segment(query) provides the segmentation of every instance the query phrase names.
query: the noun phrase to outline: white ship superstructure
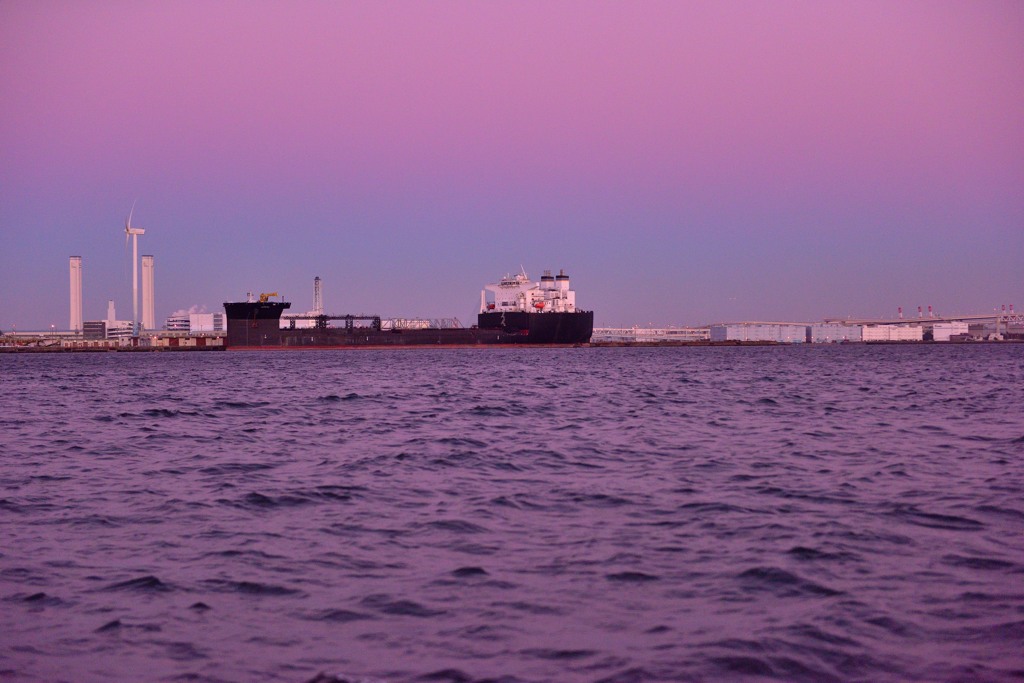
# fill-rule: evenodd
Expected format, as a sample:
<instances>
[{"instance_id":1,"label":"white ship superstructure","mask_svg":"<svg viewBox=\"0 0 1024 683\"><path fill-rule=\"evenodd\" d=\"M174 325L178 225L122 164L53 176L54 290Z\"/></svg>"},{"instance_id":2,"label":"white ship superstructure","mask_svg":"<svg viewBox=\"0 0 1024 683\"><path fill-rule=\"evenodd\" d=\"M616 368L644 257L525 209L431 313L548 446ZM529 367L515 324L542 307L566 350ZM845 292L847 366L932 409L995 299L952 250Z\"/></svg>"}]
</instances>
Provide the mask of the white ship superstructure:
<instances>
[{"instance_id":1,"label":"white ship superstructure","mask_svg":"<svg viewBox=\"0 0 1024 683\"><path fill-rule=\"evenodd\" d=\"M562 269L557 276L553 276L550 271L546 270L539 283L530 280L524 270L514 275L506 275L498 283L486 285L481 292L481 313L496 312L500 313L513 312L544 313L576 313L575 291L570 288L569 276Z\"/></svg>"}]
</instances>

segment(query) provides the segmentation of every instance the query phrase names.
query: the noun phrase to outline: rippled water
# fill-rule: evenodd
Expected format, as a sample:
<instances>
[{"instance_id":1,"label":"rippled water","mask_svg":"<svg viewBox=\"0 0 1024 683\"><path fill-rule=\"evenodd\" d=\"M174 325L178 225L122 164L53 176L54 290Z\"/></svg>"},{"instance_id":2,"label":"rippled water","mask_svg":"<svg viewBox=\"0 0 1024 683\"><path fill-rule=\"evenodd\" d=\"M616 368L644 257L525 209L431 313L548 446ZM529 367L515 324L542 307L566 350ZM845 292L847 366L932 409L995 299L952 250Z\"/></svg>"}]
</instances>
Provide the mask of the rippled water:
<instances>
[{"instance_id":1,"label":"rippled water","mask_svg":"<svg viewBox=\"0 0 1024 683\"><path fill-rule=\"evenodd\" d=\"M1020 680L1024 666L1024 345L915 345L862 347L432 350L0 356L0 678L5 680L332 681L889 681Z\"/></svg>"}]
</instances>

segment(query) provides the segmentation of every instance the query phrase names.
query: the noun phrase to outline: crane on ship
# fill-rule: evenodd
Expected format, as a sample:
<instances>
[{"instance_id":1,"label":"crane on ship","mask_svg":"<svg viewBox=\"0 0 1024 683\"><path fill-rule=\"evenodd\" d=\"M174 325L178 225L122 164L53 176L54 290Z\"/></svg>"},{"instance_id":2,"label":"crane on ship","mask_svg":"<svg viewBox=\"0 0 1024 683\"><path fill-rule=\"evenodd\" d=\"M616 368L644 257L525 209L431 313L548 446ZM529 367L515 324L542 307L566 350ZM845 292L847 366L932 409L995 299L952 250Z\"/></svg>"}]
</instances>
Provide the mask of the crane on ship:
<instances>
[{"instance_id":1,"label":"crane on ship","mask_svg":"<svg viewBox=\"0 0 1024 683\"><path fill-rule=\"evenodd\" d=\"M270 293L261 293L259 297L259 302L264 303L268 302L271 297L279 296L278 292L272 292Z\"/></svg>"}]
</instances>

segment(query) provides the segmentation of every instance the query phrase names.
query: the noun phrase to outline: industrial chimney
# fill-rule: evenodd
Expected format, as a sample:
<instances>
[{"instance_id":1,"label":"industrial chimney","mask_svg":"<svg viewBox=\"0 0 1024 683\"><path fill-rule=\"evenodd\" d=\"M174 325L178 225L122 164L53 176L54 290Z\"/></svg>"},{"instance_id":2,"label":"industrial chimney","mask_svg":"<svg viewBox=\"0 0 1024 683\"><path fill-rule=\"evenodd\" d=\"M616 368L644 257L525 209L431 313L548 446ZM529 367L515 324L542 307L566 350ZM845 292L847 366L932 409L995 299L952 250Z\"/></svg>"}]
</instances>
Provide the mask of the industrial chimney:
<instances>
[{"instance_id":1,"label":"industrial chimney","mask_svg":"<svg viewBox=\"0 0 1024 683\"><path fill-rule=\"evenodd\" d=\"M75 333L81 333L83 328L82 321L82 256L71 256L69 265L70 269L70 315L69 330Z\"/></svg>"},{"instance_id":2,"label":"industrial chimney","mask_svg":"<svg viewBox=\"0 0 1024 683\"><path fill-rule=\"evenodd\" d=\"M155 322L154 299L154 257L151 255L142 255L142 329L151 331L156 328Z\"/></svg>"}]
</instances>

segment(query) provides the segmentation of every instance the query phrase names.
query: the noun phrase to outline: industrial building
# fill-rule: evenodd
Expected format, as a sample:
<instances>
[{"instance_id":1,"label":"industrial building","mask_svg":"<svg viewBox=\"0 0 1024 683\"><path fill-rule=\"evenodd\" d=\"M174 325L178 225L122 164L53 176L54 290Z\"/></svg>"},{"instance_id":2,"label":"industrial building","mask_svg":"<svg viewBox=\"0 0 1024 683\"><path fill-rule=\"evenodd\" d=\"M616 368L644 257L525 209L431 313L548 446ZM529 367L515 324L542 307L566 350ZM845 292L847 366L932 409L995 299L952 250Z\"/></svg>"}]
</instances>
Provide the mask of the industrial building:
<instances>
[{"instance_id":1,"label":"industrial building","mask_svg":"<svg viewBox=\"0 0 1024 683\"><path fill-rule=\"evenodd\" d=\"M83 338L92 340L105 339L120 339L132 337L133 321L116 320L115 306L113 300L108 300L107 317L105 320L84 321L82 332Z\"/></svg>"},{"instance_id":2,"label":"industrial building","mask_svg":"<svg viewBox=\"0 0 1024 683\"><path fill-rule=\"evenodd\" d=\"M187 349L220 348L224 348L224 337L219 335L199 336L175 336L161 335L150 340L147 346L155 348L162 348L186 350Z\"/></svg>"},{"instance_id":3,"label":"industrial building","mask_svg":"<svg viewBox=\"0 0 1024 683\"><path fill-rule=\"evenodd\" d=\"M181 311L173 314L166 319L165 326L166 331L191 333L204 332L226 332L226 322L225 313L221 312L213 313L188 313Z\"/></svg>"},{"instance_id":4,"label":"industrial building","mask_svg":"<svg viewBox=\"0 0 1024 683\"><path fill-rule=\"evenodd\" d=\"M967 338L970 334L970 326L967 322L957 321L936 323L932 328L933 341L940 342L950 342L954 337Z\"/></svg>"},{"instance_id":5,"label":"industrial building","mask_svg":"<svg viewBox=\"0 0 1024 683\"><path fill-rule=\"evenodd\" d=\"M862 339L864 342L897 341L923 341L923 327L918 325L865 325L862 329Z\"/></svg>"},{"instance_id":6,"label":"industrial building","mask_svg":"<svg viewBox=\"0 0 1024 683\"><path fill-rule=\"evenodd\" d=\"M204 332L226 332L226 320L225 313L221 312L215 313L195 313L189 315L189 333Z\"/></svg>"},{"instance_id":7,"label":"industrial building","mask_svg":"<svg viewBox=\"0 0 1024 683\"><path fill-rule=\"evenodd\" d=\"M810 326L810 343L829 343L858 342L862 341L862 327L855 325L849 325L834 323L815 323Z\"/></svg>"},{"instance_id":8,"label":"industrial building","mask_svg":"<svg viewBox=\"0 0 1024 683\"><path fill-rule=\"evenodd\" d=\"M116 350L183 351L221 350L225 348L223 335L191 336L187 335L162 334L135 338L109 339L98 339L75 337L60 340L60 347L69 350Z\"/></svg>"},{"instance_id":9,"label":"industrial building","mask_svg":"<svg viewBox=\"0 0 1024 683\"><path fill-rule=\"evenodd\" d=\"M808 324L802 323L741 322L741 323L718 324L710 326L710 341L715 342L738 341L745 342L806 343Z\"/></svg>"},{"instance_id":10,"label":"industrial building","mask_svg":"<svg viewBox=\"0 0 1024 683\"><path fill-rule=\"evenodd\" d=\"M679 327L645 328L635 326L630 328L594 328L592 342L617 343L660 343L683 342L701 342L710 340L709 327Z\"/></svg>"},{"instance_id":11,"label":"industrial building","mask_svg":"<svg viewBox=\"0 0 1024 683\"><path fill-rule=\"evenodd\" d=\"M98 321L84 321L83 326L82 338L87 339L96 340L103 339L129 339L132 335L132 321L114 321L100 320Z\"/></svg>"},{"instance_id":12,"label":"industrial building","mask_svg":"<svg viewBox=\"0 0 1024 683\"><path fill-rule=\"evenodd\" d=\"M165 321L164 329L168 331L188 333L190 321L188 313L178 312L167 317Z\"/></svg>"},{"instance_id":13,"label":"industrial building","mask_svg":"<svg viewBox=\"0 0 1024 683\"><path fill-rule=\"evenodd\" d=\"M60 343L61 347L65 349L98 349L117 350L123 346L122 340L84 337L85 338L63 339Z\"/></svg>"},{"instance_id":14,"label":"industrial building","mask_svg":"<svg viewBox=\"0 0 1024 683\"><path fill-rule=\"evenodd\" d=\"M83 325L82 334L85 339L95 340L106 339L106 321L101 320L97 321L84 321Z\"/></svg>"}]
</instances>

